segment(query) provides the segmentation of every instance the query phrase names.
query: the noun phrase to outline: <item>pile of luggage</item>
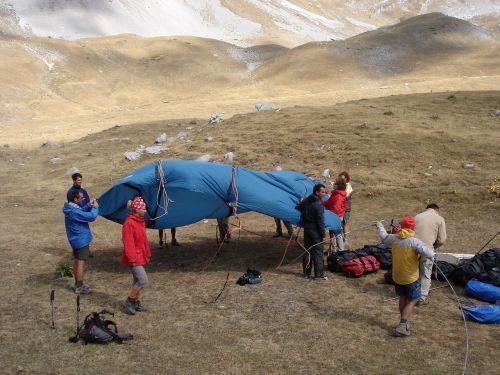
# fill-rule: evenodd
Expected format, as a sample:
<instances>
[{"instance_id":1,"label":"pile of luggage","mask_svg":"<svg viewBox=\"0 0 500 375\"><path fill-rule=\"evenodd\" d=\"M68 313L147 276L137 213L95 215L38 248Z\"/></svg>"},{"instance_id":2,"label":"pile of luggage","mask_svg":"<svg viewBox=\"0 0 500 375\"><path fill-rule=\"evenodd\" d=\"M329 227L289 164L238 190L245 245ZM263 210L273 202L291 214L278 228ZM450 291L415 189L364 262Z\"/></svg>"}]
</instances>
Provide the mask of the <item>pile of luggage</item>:
<instances>
[{"instance_id":1,"label":"pile of luggage","mask_svg":"<svg viewBox=\"0 0 500 375\"><path fill-rule=\"evenodd\" d=\"M376 272L380 269L390 269L392 265L392 255L390 247L382 244L377 245L366 245L362 248L352 251L341 251L330 254L327 259L328 267L330 271L334 272L343 273L345 276L357 278L367 274Z\"/></svg>"}]
</instances>

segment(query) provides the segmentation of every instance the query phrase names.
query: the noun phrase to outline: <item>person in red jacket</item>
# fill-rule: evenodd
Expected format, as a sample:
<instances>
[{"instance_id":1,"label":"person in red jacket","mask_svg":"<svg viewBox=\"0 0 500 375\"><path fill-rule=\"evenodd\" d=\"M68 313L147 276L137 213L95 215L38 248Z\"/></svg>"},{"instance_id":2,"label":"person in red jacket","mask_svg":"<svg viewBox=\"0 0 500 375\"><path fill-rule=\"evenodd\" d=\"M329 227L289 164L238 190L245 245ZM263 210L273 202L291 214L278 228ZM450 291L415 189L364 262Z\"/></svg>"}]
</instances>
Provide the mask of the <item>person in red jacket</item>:
<instances>
[{"instance_id":1,"label":"person in red jacket","mask_svg":"<svg viewBox=\"0 0 500 375\"><path fill-rule=\"evenodd\" d=\"M133 276L133 284L129 295L124 305L125 310L129 315L134 315L138 312L146 310L139 300L141 290L148 285L148 278L144 266L149 263L151 252L146 233L146 228L144 216L146 212L146 205L142 197L136 197L131 201L129 201L127 206L131 211L124 222L122 230L122 238L124 246L122 256L122 264L129 267Z\"/></svg>"},{"instance_id":2,"label":"person in red jacket","mask_svg":"<svg viewBox=\"0 0 500 375\"><path fill-rule=\"evenodd\" d=\"M341 222L346 211L347 199L346 186L346 182L343 178L338 178L335 182L335 188L328 199L322 203L324 207L338 216ZM340 251L344 250L344 242L343 233L335 236L336 242L335 240L336 250ZM334 233L331 231L329 231L330 239L333 240Z\"/></svg>"}]
</instances>

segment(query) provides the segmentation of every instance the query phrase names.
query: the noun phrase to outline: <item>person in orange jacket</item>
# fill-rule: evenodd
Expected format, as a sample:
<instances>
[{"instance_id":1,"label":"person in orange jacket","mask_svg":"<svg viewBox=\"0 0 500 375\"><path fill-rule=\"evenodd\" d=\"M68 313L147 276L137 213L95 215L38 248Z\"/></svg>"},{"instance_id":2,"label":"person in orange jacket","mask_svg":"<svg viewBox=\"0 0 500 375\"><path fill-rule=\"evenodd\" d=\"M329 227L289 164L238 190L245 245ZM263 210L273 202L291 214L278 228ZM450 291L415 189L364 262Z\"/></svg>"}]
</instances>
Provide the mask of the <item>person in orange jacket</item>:
<instances>
[{"instance_id":1,"label":"person in orange jacket","mask_svg":"<svg viewBox=\"0 0 500 375\"><path fill-rule=\"evenodd\" d=\"M141 290L148 285L148 278L144 266L150 262L151 252L146 233L146 226L144 216L146 212L146 205L142 197L139 196L128 202L127 206L131 211L124 222L122 230L122 240L124 246L122 254L122 264L129 267L133 277L133 284L128 297L124 304L125 311L130 315L134 315L138 312L146 310L139 300Z\"/></svg>"}]
</instances>

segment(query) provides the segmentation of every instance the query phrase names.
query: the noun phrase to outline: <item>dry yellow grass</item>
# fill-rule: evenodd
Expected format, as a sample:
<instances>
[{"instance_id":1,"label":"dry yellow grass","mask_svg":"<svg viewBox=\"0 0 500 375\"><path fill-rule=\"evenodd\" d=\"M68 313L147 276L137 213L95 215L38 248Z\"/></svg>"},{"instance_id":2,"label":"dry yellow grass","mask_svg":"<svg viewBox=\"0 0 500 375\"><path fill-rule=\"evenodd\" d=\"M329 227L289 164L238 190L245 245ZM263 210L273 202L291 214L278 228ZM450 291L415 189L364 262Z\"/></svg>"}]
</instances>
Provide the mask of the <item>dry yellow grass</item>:
<instances>
[{"instance_id":1,"label":"dry yellow grass","mask_svg":"<svg viewBox=\"0 0 500 375\"><path fill-rule=\"evenodd\" d=\"M106 130L83 138L80 144L63 143L52 147L26 149L0 148L2 259L0 350L3 372L13 373L21 367L27 373L213 373L456 374L462 370L464 334L460 313L445 288L436 291L429 306L417 310L413 318L413 335L407 339L394 339L389 335L398 318L396 301L382 302L393 295L392 288L381 283L383 272L355 280L334 274L324 283L306 282L300 276L299 262L275 270L285 245L268 239L274 230L273 220L256 214L242 215L243 226L263 234L265 238L243 234L240 240L225 247L221 256L209 263L216 249L214 222L199 223L177 230L181 248L156 249L157 233L149 232L154 255L148 270L151 284L142 299L151 311L131 318L119 310L132 280L120 264L120 226L100 218L94 225L96 257L89 262L86 279L96 292L82 298L82 314L103 308L113 309L120 329L134 333L135 340L124 345L86 346L66 343L74 331L75 307L70 279L58 279L53 273L58 262L71 259L60 211L71 179L64 174L69 166L77 166L84 173L84 185L94 197L132 170L156 159L151 156L134 163L123 160L123 152L151 144L161 132L172 136L184 130L191 142L171 143L163 158L196 158L207 152L219 161L227 151L234 151L237 164L268 171L277 165L318 175L327 166L334 174L345 169L351 173L355 190L352 229L376 219L389 219L419 212L430 200L439 203L448 226L450 240L442 251L475 252L498 229L499 201L487 189L500 170L498 117L494 113L500 106L500 91L419 94L362 100L329 106L297 106L269 112L237 115L217 126L206 126L206 119L190 119L151 121ZM470 323L470 374L495 374L498 367L499 327ZM249 265L263 271L264 283L242 288L234 283ZM354 248L378 241L373 230L352 232L351 243ZM56 331L50 332L49 290L56 289ZM222 287L230 266L229 284L218 303L210 303ZM300 253L294 248L287 257L288 263ZM463 169L464 162L475 162L475 168ZM129 141L109 141L115 137L130 137ZM55 154L62 159L58 164L49 162ZM211 143L203 140L208 133L215 138Z\"/></svg>"}]
</instances>

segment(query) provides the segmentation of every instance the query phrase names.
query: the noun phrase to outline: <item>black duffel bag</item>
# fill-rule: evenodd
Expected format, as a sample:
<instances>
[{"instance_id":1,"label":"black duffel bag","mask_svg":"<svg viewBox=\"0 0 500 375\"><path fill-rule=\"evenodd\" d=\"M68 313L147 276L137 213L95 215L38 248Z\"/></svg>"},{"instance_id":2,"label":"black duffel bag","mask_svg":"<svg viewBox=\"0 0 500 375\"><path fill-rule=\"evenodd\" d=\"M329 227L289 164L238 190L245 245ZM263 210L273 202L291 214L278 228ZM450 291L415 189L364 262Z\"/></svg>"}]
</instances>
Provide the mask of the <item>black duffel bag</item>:
<instances>
[{"instance_id":1,"label":"black duffel bag","mask_svg":"<svg viewBox=\"0 0 500 375\"><path fill-rule=\"evenodd\" d=\"M487 272L493 269L493 268L500 267L500 248L493 248L488 250L483 253L477 255L475 256L479 257L484 266L484 267Z\"/></svg>"},{"instance_id":2,"label":"black duffel bag","mask_svg":"<svg viewBox=\"0 0 500 375\"><path fill-rule=\"evenodd\" d=\"M444 281L451 278L457 267L456 265L443 261L437 261L437 265L440 269L436 268L436 264L433 265L433 269L432 272L431 277L433 280Z\"/></svg>"},{"instance_id":3,"label":"black duffel bag","mask_svg":"<svg viewBox=\"0 0 500 375\"><path fill-rule=\"evenodd\" d=\"M369 255L373 256L378 260L380 264L380 268L384 270L392 268L392 252L390 247L386 245L382 244L376 245L365 245L361 250L365 252Z\"/></svg>"},{"instance_id":4,"label":"black duffel bag","mask_svg":"<svg viewBox=\"0 0 500 375\"><path fill-rule=\"evenodd\" d=\"M452 275L453 280L459 285L465 286L468 281L473 278L479 278L480 274L485 272L484 266L480 258L477 255L472 258L463 262L462 264L458 265Z\"/></svg>"},{"instance_id":5,"label":"black duffel bag","mask_svg":"<svg viewBox=\"0 0 500 375\"><path fill-rule=\"evenodd\" d=\"M481 281L495 286L500 287L500 267L497 267L485 273L479 274L481 275L477 278Z\"/></svg>"}]
</instances>

